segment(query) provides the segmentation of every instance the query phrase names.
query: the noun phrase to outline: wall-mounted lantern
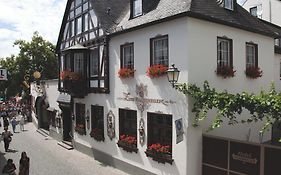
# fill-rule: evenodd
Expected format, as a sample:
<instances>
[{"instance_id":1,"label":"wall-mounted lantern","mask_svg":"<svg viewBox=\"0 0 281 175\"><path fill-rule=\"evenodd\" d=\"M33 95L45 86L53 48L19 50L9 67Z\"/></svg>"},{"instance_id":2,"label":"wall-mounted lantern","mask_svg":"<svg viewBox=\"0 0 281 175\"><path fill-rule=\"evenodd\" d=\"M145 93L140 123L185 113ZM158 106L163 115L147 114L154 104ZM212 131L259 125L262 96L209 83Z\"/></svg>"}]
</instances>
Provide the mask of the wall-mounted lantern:
<instances>
[{"instance_id":1,"label":"wall-mounted lantern","mask_svg":"<svg viewBox=\"0 0 281 175\"><path fill-rule=\"evenodd\" d=\"M175 64L172 64L170 68L167 70L167 74L168 80L172 85L173 89L174 88L176 83L177 83L180 71L179 72L178 68L175 67Z\"/></svg>"}]
</instances>

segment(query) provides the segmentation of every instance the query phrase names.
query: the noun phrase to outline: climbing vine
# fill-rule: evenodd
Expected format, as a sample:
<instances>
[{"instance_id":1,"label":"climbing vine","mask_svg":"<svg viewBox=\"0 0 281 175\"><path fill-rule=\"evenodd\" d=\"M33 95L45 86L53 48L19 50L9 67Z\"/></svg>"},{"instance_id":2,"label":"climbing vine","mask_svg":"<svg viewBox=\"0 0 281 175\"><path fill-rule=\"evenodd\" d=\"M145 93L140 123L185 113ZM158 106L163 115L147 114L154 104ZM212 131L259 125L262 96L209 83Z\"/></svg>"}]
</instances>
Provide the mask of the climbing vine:
<instances>
[{"instance_id":1,"label":"climbing vine","mask_svg":"<svg viewBox=\"0 0 281 175\"><path fill-rule=\"evenodd\" d=\"M207 112L212 109L217 109L217 114L215 118L207 130L212 130L219 127L223 124L225 118L229 125L233 125L239 123L250 123L260 121L265 121L264 125L259 132L263 132L269 129L276 121L281 120L281 93L277 93L272 83L270 90L266 91L262 90L259 94L254 94L245 92L234 94L229 93L226 91L221 92L217 92L215 88L210 88L209 84L206 80L201 88L194 84L187 84L185 83L176 85L176 89L186 95L190 95L194 100L194 105L192 111L196 114L193 122L193 126L196 127L199 125L200 121L204 120L207 116ZM243 110L249 110L250 115L242 119L238 119L237 116L243 112Z\"/></svg>"}]
</instances>

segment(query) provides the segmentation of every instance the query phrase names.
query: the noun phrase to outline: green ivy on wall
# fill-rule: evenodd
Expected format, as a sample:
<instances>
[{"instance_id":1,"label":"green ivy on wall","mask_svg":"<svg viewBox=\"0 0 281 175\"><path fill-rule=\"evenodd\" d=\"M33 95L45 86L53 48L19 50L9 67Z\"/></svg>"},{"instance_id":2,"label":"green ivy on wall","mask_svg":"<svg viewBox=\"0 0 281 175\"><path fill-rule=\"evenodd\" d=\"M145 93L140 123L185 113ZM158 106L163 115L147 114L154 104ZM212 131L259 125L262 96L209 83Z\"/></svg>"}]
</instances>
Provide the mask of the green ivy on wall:
<instances>
[{"instance_id":1,"label":"green ivy on wall","mask_svg":"<svg viewBox=\"0 0 281 175\"><path fill-rule=\"evenodd\" d=\"M273 84L268 92L262 90L259 94L254 94L245 92L241 93L233 94L229 93L226 91L221 92L217 92L215 88L210 88L209 84L206 80L201 88L194 84L187 84L185 83L176 85L176 89L186 95L190 95L194 100L194 105L192 110L195 114L193 125L195 127L199 126L200 121L204 120L207 116L207 112L212 109L217 109L217 114L208 129L208 131L220 127L223 122L225 118L229 125L232 125L240 123L250 123L260 121L265 121L264 125L259 132L263 132L269 129L276 121L281 120L281 93L277 93L275 89ZM240 120L237 119L237 116L242 113L243 110L247 110L251 113L247 117Z\"/></svg>"}]
</instances>

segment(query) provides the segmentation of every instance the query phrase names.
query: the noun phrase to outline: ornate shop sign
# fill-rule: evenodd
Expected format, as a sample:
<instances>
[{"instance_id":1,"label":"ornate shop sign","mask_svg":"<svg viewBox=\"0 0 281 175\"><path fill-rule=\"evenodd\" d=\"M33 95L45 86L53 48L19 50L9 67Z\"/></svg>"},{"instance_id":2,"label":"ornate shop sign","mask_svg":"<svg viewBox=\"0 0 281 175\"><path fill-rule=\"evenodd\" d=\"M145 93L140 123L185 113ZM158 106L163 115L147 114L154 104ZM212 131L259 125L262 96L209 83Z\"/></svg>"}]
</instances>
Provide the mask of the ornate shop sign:
<instances>
[{"instance_id":1,"label":"ornate shop sign","mask_svg":"<svg viewBox=\"0 0 281 175\"><path fill-rule=\"evenodd\" d=\"M231 141L230 144L230 158L229 156L230 164L230 170L237 172L251 175L255 175L259 174L260 168L260 146L236 142Z\"/></svg>"},{"instance_id":2,"label":"ornate shop sign","mask_svg":"<svg viewBox=\"0 0 281 175\"><path fill-rule=\"evenodd\" d=\"M146 97L148 93L147 90L147 86L141 83L140 85L136 85L136 91L137 97L132 97L130 93L125 93L123 92L124 97L121 97L117 99L128 101L134 101L136 103L138 110L140 110L142 112L146 110L147 110L150 105L150 103L157 103L162 104L166 106L169 104L171 104L175 103L175 102L171 100L159 99L154 99L144 98Z\"/></svg>"},{"instance_id":3,"label":"ornate shop sign","mask_svg":"<svg viewBox=\"0 0 281 175\"><path fill-rule=\"evenodd\" d=\"M244 164L246 163L253 164L257 164L257 160L258 161L256 158L252 158L252 154L240 152L239 152L236 154L233 153L232 155L232 159L240 161Z\"/></svg>"}]
</instances>

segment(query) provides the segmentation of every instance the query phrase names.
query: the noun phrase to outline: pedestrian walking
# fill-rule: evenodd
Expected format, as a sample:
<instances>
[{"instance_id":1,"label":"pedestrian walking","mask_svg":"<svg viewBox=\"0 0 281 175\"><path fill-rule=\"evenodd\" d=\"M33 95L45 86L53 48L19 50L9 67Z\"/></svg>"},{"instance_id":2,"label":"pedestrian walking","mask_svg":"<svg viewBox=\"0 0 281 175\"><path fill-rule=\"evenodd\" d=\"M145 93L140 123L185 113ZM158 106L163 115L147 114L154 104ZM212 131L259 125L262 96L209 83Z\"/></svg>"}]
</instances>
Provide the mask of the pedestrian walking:
<instances>
[{"instance_id":1,"label":"pedestrian walking","mask_svg":"<svg viewBox=\"0 0 281 175\"><path fill-rule=\"evenodd\" d=\"M9 131L8 132L8 127L4 127L4 132L2 132L2 136L4 143L5 152L7 152L9 149L9 145L12 140L12 138L13 134Z\"/></svg>"},{"instance_id":2,"label":"pedestrian walking","mask_svg":"<svg viewBox=\"0 0 281 175\"><path fill-rule=\"evenodd\" d=\"M30 160L26 153L27 152L23 152L22 151L20 160L19 165L19 175L29 175L29 172Z\"/></svg>"},{"instance_id":3,"label":"pedestrian walking","mask_svg":"<svg viewBox=\"0 0 281 175\"><path fill-rule=\"evenodd\" d=\"M24 115L21 114L21 111L18 116L19 116L20 120L19 122L20 126L20 130L23 131L24 131L25 118Z\"/></svg>"},{"instance_id":4,"label":"pedestrian walking","mask_svg":"<svg viewBox=\"0 0 281 175\"><path fill-rule=\"evenodd\" d=\"M15 133L17 122L16 117L13 117L11 121L12 128L14 133Z\"/></svg>"},{"instance_id":5,"label":"pedestrian walking","mask_svg":"<svg viewBox=\"0 0 281 175\"><path fill-rule=\"evenodd\" d=\"M4 116L3 122L4 128L7 127L7 129L9 125L9 121L7 117L7 116Z\"/></svg>"},{"instance_id":6,"label":"pedestrian walking","mask_svg":"<svg viewBox=\"0 0 281 175\"><path fill-rule=\"evenodd\" d=\"M8 175L16 175L16 171L15 173L16 168L15 164L14 164L12 159L8 159L7 162L7 163L3 168L2 173L4 173Z\"/></svg>"}]
</instances>

